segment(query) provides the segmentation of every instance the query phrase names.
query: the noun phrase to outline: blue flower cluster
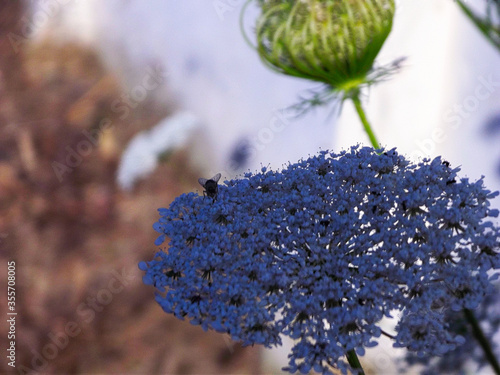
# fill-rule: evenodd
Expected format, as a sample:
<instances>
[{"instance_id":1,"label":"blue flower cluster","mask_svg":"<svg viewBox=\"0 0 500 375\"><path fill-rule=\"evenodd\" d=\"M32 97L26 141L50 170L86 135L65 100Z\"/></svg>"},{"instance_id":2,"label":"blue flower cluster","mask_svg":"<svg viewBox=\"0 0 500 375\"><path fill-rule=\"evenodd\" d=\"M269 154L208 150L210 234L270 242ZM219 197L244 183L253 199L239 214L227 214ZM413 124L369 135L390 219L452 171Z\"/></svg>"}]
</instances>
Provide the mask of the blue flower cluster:
<instances>
[{"instance_id":1,"label":"blue flower cluster","mask_svg":"<svg viewBox=\"0 0 500 375\"><path fill-rule=\"evenodd\" d=\"M312 369L328 374L334 367L346 372L349 366L343 360L346 352L354 350L362 356L364 348L375 346L381 333L380 320L398 311L399 320L394 333L395 346L408 348L420 355L430 354L441 355L463 343L463 338L450 331L444 317L447 310L474 309L491 289L492 269L500 268L500 229L487 218L498 216L498 210L490 208L489 200L497 195L485 189L482 180L474 182L456 177L458 171L439 158L412 164L393 149L379 154L371 148L354 147L337 155L326 151L275 172L262 169L261 173L248 173L241 179L228 181L219 187L216 200L193 193L180 195L168 208L158 209L161 217L153 228L162 235L156 241L157 246L170 238L168 249L158 252L152 261L139 263L139 268L145 271L144 282L157 288L156 300L166 312L208 329L227 333L244 344L279 345L281 334L295 339L287 371L307 373Z\"/></svg>"},{"instance_id":2,"label":"blue flower cluster","mask_svg":"<svg viewBox=\"0 0 500 375\"><path fill-rule=\"evenodd\" d=\"M408 352L402 362L405 366L400 370L404 372L408 366L420 365L422 369L421 374L424 375L447 374L462 374L471 373L471 367L473 368L472 373L478 373L481 368L488 365L488 362L483 351L475 338L471 325L467 322L463 311L457 312L448 309L445 315L445 319L449 326L450 331L463 336L466 339L464 344L449 352L446 356L436 357L428 355L420 357L416 356L415 353ZM487 295L479 306L474 312L474 314L482 329L488 342L492 344L492 350L497 356L500 356L500 347L496 342L495 337L500 331L500 285L497 280L494 285L495 289L491 294Z\"/></svg>"}]
</instances>

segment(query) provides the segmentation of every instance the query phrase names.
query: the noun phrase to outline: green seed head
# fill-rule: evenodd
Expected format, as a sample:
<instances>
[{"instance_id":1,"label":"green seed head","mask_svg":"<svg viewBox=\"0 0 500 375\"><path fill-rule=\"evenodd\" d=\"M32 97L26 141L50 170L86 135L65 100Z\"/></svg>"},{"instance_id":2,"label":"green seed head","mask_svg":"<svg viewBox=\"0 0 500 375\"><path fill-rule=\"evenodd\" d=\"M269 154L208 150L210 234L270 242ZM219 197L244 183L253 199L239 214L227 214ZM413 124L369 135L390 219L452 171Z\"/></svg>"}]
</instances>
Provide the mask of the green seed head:
<instances>
[{"instance_id":1,"label":"green seed head","mask_svg":"<svg viewBox=\"0 0 500 375\"><path fill-rule=\"evenodd\" d=\"M366 83L368 74L372 68L375 59L391 29L395 9L394 0L259 0L262 11L256 28L259 54L264 61L276 71L289 75L319 81L327 84L336 91L348 92Z\"/></svg>"}]
</instances>

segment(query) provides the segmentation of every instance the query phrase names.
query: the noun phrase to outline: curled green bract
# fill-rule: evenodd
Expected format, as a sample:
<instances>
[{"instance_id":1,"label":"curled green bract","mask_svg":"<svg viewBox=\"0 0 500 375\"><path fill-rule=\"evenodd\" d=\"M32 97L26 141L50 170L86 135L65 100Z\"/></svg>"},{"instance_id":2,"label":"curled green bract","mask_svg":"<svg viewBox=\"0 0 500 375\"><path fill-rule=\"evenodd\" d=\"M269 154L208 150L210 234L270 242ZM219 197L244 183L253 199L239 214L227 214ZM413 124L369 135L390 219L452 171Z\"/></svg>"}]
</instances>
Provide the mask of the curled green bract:
<instances>
[{"instance_id":1,"label":"curled green bract","mask_svg":"<svg viewBox=\"0 0 500 375\"><path fill-rule=\"evenodd\" d=\"M257 22L256 30L258 51L264 62L274 70L284 74L325 83L334 91L350 92L369 82L369 78L375 59L391 30L395 8L394 0L260 0L259 4L262 12Z\"/></svg>"}]
</instances>

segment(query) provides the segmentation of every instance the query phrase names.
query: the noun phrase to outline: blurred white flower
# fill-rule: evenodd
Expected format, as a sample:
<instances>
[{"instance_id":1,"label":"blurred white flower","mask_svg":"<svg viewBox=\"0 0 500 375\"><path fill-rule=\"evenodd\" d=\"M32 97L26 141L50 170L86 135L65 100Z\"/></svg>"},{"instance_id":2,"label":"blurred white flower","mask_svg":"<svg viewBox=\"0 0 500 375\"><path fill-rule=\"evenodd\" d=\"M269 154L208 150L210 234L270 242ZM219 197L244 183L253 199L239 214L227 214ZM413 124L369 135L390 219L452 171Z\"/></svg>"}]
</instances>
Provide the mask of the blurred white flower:
<instances>
[{"instance_id":1,"label":"blurred white flower","mask_svg":"<svg viewBox=\"0 0 500 375\"><path fill-rule=\"evenodd\" d=\"M200 124L199 120L193 115L187 112L180 112L163 120L152 129L138 133L130 142L123 153L117 172L117 181L120 187L125 190L131 190L136 182L152 173L157 167L160 155L177 149L185 145L194 131Z\"/></svg>"}]
</instances>

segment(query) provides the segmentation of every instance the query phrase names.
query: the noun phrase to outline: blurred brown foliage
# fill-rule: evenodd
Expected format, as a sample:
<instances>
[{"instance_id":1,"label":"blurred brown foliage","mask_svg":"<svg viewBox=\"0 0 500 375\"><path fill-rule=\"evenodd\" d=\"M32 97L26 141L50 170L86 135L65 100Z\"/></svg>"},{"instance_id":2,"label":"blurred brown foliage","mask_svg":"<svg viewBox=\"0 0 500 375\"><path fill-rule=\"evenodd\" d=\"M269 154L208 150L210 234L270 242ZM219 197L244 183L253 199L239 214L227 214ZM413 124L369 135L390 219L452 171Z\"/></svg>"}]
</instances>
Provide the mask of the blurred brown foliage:
<instances>
[{"instance_id":1,"label":"blurred brown foliage","mask_svg":"<svg viewBox=\"0 0 500 375\"><path fill-rule=\"evenodd\" d=\"M169 112L153 101L144 101L122 120L111 109L111 104L123 91L116 77L105 69L94 52L78 45L46 43L34 45L27 39L20 49L13 48L12 35L22 36L19 20L24 13L19 1L3 1L0 5L0 238L0 280L6 280L6 261L15 259L17 268L16 283L16 373L25 373L33 369L43 373L142 373L146 374L255 373L259 371L258 348L242 348L223 335L207 332L163 313L154 301L152 288L142 284L138 261L151 259L156 249L153 244L155 233L151 227L157 218L156 208L167 205L176 195L193 189L198 173L187 168L187 150L176 152L151 178L142 182L130 195L119 191L115 184L115 174L121 151L136 132L151 127ZM93 145L73 161L75 165L58 176L54 168L54 161L67 166L68 155L83 143ZM0 340L3 351L7 346L7 324L1 324ZM96 132L103 119L113 124L106 131ZM0 372L12 372L2 354ZM98 134L98 141L89 144L88 134ZM2 281L1 301L5 301L5 285Z\"/></svg>"}]
</instances>

